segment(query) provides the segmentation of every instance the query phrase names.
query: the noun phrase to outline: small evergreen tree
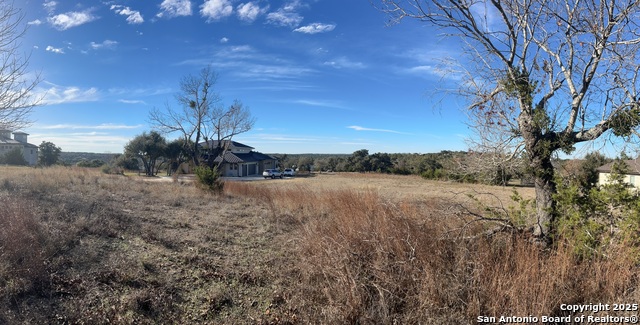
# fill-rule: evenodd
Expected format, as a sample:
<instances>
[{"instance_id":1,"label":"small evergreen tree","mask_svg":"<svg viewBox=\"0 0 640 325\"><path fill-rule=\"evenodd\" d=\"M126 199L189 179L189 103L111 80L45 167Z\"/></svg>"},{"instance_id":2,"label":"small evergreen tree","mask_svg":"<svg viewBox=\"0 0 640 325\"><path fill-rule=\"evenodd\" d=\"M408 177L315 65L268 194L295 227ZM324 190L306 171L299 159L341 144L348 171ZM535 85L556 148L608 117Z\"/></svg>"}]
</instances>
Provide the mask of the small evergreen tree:
<instances>
[{"instance_id":1,"label":"small evergreen tree","mask_svg":"<svg viewBox=\"0 0 640 325\"><path fill-rule=\"evenodd\" d=\"M8 152L2 157L0 157L0 163L11 165L24 166L28 165L28 163L24 157L21 149L19 148L15 148Z\"/></svg>"},{"instance_id":2,"label":"small evergreen tree","mask_svg":"<svg viewBox=\"0 0 640 325\"><path fill-rule=\"evenodd\" d=\"M51 166L57 163L62 149L51 142L47 142L43 141L39 147L39 164L42 166Z\"/></svg>"}]
</instances>

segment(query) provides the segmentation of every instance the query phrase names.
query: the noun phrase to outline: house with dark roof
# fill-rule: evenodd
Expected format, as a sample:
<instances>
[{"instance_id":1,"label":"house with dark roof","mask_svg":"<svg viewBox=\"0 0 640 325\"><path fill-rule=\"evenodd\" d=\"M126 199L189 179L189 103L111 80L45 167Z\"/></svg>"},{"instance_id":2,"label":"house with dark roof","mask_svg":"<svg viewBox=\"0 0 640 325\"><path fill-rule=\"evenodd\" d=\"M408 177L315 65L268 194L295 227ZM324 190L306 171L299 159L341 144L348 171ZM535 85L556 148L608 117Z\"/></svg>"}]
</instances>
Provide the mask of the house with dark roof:
<instances>
[{"instance_id":1,"label":"house with dark roof","mask_svg":"<svg viewBox=\"0 0 640 325\"><path fill-rule=\"evenodd\" d=\"M201 148L205 149L210 148L226 148L224 155L219 155L213 159L215 164L222 162L220 171L222 176L231 177L257 176L262 174L265 169L271 169L278 168L277 163L277 158L255 151L253 147L234 141L223 140L222 144L216 140L209 141L200 143ZM204 159L210 159L208 156Z\"/></svg>"},{"instance_id":2,"label":"house with dark roof","mask_svg":"<svg viewBox=\"0 0 640 325\"><path fill-rule=\"evenodd\" d=\"M13 132L10 130L0 129L0 156L3 156L9 152L13 150L18 149L22 152L24 158L29 165L36 165L38 160L38 146L28 143L27 140L28 134L23 132ZM14 134L12 139L11 134Z\"/></svg>"},{"instance_id":3,"label":"house with dark roof","mask_svg":"<svg viewBox=\"0 0 640 325\"><path fill-rule=\"evenodd\" d=\"M624 162L627 166L627 171L624 177L623 181L631 185L636 188L640 188L640 160L637 158L632 160L624 160ZM610 176L612 172L612 168L615 161L604 165L596 169L599 175L598 185L608 184Z\"/></svg>"}]
</instances>

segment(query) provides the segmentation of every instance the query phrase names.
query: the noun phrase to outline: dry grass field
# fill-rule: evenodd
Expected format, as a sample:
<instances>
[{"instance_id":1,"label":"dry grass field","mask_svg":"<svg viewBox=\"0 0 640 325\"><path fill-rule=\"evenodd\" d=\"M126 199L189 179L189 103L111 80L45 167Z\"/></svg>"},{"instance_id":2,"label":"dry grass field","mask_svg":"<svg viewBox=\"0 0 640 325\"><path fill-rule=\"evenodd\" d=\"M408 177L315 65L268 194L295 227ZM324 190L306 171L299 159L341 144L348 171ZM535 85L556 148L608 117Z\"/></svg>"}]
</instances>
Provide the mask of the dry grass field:
<instances>
[{"instance_id":1,"label":"dry grass field","mask_svg":"<svg viewBox=\"0 0 640 325\"><path fill-rule=\"evenodd\" d=\"M638 273L634 260L622 249L602 258L586 261L578 260L566 249L543 251L517 232L504 232L488 237L481 235L491 224L475 221L469 213L486 211L491 206L508 212L513 189L429 181L417 177L364 174L327 174L292 179L226 183L223 195L211 195L187 182L149 182L145 178L105 175L94 170L65 168L36 169L0 167L0 324L431 324L475 323L478 316L526 315L564 315L559 306L563 303L632 303L640 297L636 289ZM532 198L532 189L518 188L523 198Z\"/></svg>"}]
</instances>

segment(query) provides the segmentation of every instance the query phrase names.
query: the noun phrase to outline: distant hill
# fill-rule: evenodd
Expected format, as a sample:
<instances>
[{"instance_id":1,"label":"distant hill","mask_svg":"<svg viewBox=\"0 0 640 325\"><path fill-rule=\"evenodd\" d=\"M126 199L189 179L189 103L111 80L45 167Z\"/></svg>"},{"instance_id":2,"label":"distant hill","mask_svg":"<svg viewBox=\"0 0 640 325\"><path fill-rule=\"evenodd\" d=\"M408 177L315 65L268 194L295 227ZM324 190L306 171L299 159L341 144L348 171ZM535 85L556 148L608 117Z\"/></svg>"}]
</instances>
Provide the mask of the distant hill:
<instances>
[{"instance_id":1,"label":"distant hill","mask_svg":"<svg viewBox=\"0 0 640 325\"><path fill-rule=\"evenodd\" d=\"M110 162L114 156L118 154L108 153L97 153L75 152L61 152L60 157L60 161L66 165L74 165L80 161L85 160L90 161L96 159L104 161L106 163Z\"/></svg>"}]
</instances>

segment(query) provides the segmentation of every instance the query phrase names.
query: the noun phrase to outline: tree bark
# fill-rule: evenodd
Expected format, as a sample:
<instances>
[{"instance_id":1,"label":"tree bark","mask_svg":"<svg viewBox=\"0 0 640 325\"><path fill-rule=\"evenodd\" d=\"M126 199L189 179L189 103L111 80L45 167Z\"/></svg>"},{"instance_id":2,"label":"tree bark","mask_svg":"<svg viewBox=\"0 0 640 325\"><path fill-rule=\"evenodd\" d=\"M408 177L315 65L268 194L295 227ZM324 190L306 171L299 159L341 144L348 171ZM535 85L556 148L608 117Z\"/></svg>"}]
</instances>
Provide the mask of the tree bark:
<instances>
[{"instance_id":1,"label":"tree bark","mask_svg":"<svg viewBox=\"0 0 640 325\"><path fill-rule=\"evenodd\" d=\"M551 163L550 157L545 157L532 163L532 168L534 168L534 182L536 198L536 219L533 226L533 235L548 244L552 242L553 227L555 220L555 203L553 196L556 192L556 185L553 178L553 167Z\"/></svg>"}]
</instances>

